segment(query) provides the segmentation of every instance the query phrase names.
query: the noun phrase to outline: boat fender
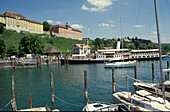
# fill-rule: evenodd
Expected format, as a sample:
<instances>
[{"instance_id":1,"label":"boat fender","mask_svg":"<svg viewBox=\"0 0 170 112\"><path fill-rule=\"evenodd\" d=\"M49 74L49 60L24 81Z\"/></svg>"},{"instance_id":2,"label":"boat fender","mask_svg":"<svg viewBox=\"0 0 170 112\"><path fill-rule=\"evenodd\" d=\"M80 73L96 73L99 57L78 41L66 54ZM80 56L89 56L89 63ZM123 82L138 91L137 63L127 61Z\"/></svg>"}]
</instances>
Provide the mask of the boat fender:
<instances>
[{"instance_id":1,"label":"boat fender","mask_svg":"<svg viewBox=\"0 0 170 112\"><path fill-rule=\"evenodd\" d=\"M129 103L128 108L130 111L130 105Z\"/></svg>"}]
</instances>

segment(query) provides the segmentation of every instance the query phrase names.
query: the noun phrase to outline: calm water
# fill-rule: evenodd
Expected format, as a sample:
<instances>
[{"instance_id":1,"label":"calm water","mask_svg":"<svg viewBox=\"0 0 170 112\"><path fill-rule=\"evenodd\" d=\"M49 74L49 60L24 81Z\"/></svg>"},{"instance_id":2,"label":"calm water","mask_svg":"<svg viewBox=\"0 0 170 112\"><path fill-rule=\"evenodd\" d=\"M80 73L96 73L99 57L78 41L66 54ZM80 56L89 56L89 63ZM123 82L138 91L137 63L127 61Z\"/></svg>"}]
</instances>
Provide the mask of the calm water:
<instances>
[{"instance_id":1,"label":"calm water","mask_svg":"<svg viewBox=\"0 0 170 112\"><path fill-rule=\"evenodd\" d=\"M116 103L112 96L112 69L104 68L104 64L100 64L74 64L64 67L66 66L58 64L44 66L41 68L34 68L20 69L12 70L9 68L4 69L0 68L0 109L4 107L11 99L11 74L14 74L15 78L15 92L17 108L18 110L23 109L30 108L29 103L30 92L31 92L32 102L32 106L35 107L45 106L47 104L52 109L51 97L50 76L51 71L54 77L54 93L57 98L55 98L55 107L62 111L81 111L85 105L84 92L84 70L87 70L88 88L88 96L90 101L101 101L111 103ZM144 81L151 82L152 78L152 63L156 64L155 65L155 73L156 81L158 82L160 81L159 70L159 63L158 59L153 61L137 61L137 78ZM134 77L134 67L130 68L115 68L115 80L117 85L116 87L116 91L127 91L127 87L126 76L127 75ZM135 91L133 85L132 87L133 81L132 79L128 79L129 87L130 91ZM170 59L163 59L163 68L167 68L167 61L170 61ZM12 110L11 105L9 105L3 110Z\"/></svg>"}]
</instances>

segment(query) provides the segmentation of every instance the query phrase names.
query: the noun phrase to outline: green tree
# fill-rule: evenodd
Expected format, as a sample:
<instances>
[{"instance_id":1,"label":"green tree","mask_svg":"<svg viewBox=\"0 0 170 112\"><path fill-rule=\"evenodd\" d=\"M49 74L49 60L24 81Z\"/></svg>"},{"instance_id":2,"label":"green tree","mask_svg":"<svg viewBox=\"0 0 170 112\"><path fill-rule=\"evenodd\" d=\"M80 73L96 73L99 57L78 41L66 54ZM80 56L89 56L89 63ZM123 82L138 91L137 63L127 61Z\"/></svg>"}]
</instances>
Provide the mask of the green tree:
<instances>
[{"instance_id":1,"label":"green tree","mask_svg":"<svg viewBox=\"0 0 170 112\"><path fill-rule=\"evenodd\" d=\"M45 31L49 31L50 30L50 26L48 22L46 21L44 21L43 24L43 30Z\"/></svg>"},{"instance_id":2,"label":"green tree","mask_svg":"<svg viewBox=\"0 0 170 112\"><path fill-rule=\"evenodd\" d=\"M4 39L0 37L0 54L1 58L3 58L6 51L6 45Z\"/></svg>"},{"instance_id":3,"label":"green tree","mask_svg":"<svg viewBox=\"0 0 170 112\"><path fill-rule=\"evenodd\" d=\"M18 55L19 52L18 49L17 45L9 45L9 47L7 49L7 55L9 56Z\"/></svg>"},{"instance_id":4,"label":"green tree","mask_svg":"<svg viewBox=\"0 0 170 112\"><path fill-rule=\"evenodd\" d=\"M35 34L31 34L27 35L21 38L20 44L19 46L20 56L23 56L25 54L43 54L44 52L44 47L45 47L44 43L42 39L39 35Z\"/></svg>"},{"instance_id":5,"label":"green tree","mask_svg":"<svg viewBox=\"0 0 170 112\"><path fill-rule=\"evenodd\" d=\"M4 30L4 27L2 23L0 23L0 34L2 34Z\"/></svg>"}]
</instances>

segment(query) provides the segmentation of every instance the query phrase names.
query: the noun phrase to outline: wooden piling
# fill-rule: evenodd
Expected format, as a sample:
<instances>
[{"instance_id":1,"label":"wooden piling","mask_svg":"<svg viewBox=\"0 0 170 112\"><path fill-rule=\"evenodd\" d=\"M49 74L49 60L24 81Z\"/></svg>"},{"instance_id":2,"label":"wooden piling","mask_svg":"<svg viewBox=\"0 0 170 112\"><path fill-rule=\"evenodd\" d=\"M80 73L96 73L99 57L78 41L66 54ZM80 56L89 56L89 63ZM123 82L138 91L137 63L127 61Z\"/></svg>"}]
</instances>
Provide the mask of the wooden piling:
<instances>
[{"instance_id":1,"label":"wooden piling","mask_svg":"<svg viewBox=\"0 0 170 112\"><path fill-rule=\"evenodd\" d=\"M155 83L155 79L154 70L154 63L152 63L152 79L153 83Z\"/></svg>"},{"instance_id":2,"label":"wooden piling","mask_svg":"<svg viewBox=\"0 0 170 112\"><path fill-rule=\"evenodd\" d=\"M15 97L15 93L14 80L14 75L11 75L11 78L12 82L11 80L12 84L11 82L12 86L12 107L13 111L16 111L16 106Z\"/></svg>"},{"instance_id":3,"label":"wooden piling","mask_svg":"<svg viewBox=\"0 0 170 112\"><path fill-rule=\"evenodd\" d=\"M14 58L14 65L13 69L16 69L17 61L16 63L16 58Z\"/></svg>"},{"instance_id":4,"label":"wooden piling","mask_svg":"<svg viewBox=\"0 0 170 112\"><path fill-rule=\"evenodd\" d=\"M40 56L40 67L42 67L42 58Z\"/></svg>"},{"instance_id":5,"label":"wooden piling","mask_svg":"<svg viewBox=\"0 0 170 112\"><path fill-rule=\"evenodd\" d=\"M135 83L137 79L137 69L135 64L134 67L134 73Z\"/></svg>"},{"instance_id":6,"label":"wooden piling","mask_svg":"<svg viewBox=\"0 0 170 112\"><path fill-rule=\"evenodd\" d=\"M115 92L115 84L114 71L114 67L112 67L112 90L114 94Z\"/></svg>"},{"instance_id":7,"label":"wooden piling","mask_svg":"<svg viewBox=\"0 0 170 112\"><path fill-rule=\"evenodd\" d=\"M134 66L134 75L135 81L134 82L138 81L137 80L137 69L135 64ZM135 91L137 91L137 87L135 87ZM128 76L127 78L127 84L128 82Z\"/></svg>"},{"instance_id":8,"label":"wooden piling","mask_svg":"<svg viewBox=\"0 0 170 112\"><path fill-rule=\"evenodd\" d=\"M54 89L53 78L53 74L51 72L51 91L52 103L53 109L54 107L54 101L55 103L54 98Z\"/></svg>"},{"instance_id":9,"label":"wooden piling","mask_svg":"<svg viewBox=\"0 0 170 112\"><path fill-rule=\"evenodd\" d=\"M68 58L69 56L67 54L67 67L69 64L69 59Z\"/></svg>"},{"instance_id":10,"label":"wooden piling","mask_svg":"<svg viewBox=\"0 0 170 112\"><path fill-rule=\"evenodd\" d=\"M85 102L87 105L88 101L87 88L87 70L84 70L84 77L85 89Z\"/></svg>"},{"instance_id":11,"label":"wooden piling","mask_svg":"<svg viewBox=\"0 0 170 112\"><path fill-rule=\"evenodd\" d=\"M169 61L167 61L167 69L169 69ZM169 72L167 72L167 78L169 81Z\"/></svg>"},{"instance_id":12,"label":"wooden piling","mask_svg":"<svg viewBox=\"0 0 170 112\"><path fill-rule=\"evenodd\" d=\"M13 58L11 58L11 69L13 69Z\"/></svg>"},{"instance_id":13,"label":"wooden piling","mask_svg":"<svg viewBox=\"0 0 170 112\"><path fill-rule=\"evenodd\" d=\"M64 58L64 63L66 67L66 55Z\"/></svg>"}]
</instances>

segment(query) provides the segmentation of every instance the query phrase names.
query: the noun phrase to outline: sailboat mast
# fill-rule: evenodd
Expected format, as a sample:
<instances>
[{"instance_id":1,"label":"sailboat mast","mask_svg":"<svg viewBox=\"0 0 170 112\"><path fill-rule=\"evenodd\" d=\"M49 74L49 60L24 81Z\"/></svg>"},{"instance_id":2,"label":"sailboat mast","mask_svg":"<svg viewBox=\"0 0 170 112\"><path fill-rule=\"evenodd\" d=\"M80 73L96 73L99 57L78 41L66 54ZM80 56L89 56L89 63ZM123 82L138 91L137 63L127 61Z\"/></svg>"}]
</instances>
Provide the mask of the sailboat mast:
<instances>
[{"instance_id":1,"label":"sailboat mast","mask_svg":"<svg viewBox=\"0 0 170 112\"><path fill-rule=\"evenodd\" d=\"M123 48L123 36L122 31L122 27L121 16L120 19L120 23L121 29L121 33L122 45L122 50ZM124 60L124 51L123 53L123 62Z\"/></svg>"},{"instance_id":2,"label":"sailboat mast","mask_svg":"<svg viewBox=\"0 0 170 112\"><path fill-rule=\"evenodd\" d=\"M161 44L160 40L159 27L158 20L157 7L157 0L154 0L155 9L156 23L157 31L158 41L159 49L159 53L160 67L160 71L161 79L162 87L162 91L164 102L165 104L165 91L164 82L163 75L162 64L162 60L161 53L162 55Z\"/></svg>"}]
</instances>

